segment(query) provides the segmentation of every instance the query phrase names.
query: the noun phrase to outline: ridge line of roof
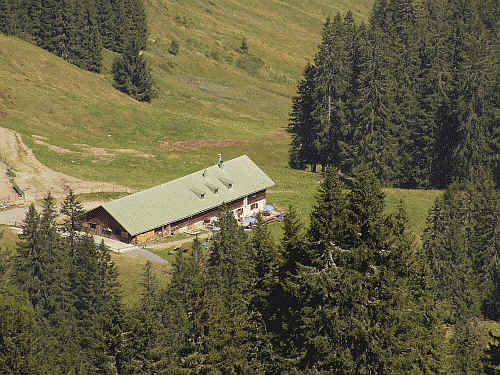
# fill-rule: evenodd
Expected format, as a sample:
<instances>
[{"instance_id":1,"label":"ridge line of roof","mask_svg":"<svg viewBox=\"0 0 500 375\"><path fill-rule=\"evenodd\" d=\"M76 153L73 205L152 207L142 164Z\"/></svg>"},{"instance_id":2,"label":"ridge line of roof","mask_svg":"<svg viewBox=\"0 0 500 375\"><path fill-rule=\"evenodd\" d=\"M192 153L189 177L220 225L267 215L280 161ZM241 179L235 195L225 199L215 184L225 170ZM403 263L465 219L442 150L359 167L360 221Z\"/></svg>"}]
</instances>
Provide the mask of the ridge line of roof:
<instances>
[{"instance_id":1,"label":"ridge line of roof","mask_svg":"<svg viewBox=\"0 0 500 375\"><path fill-rule=\"evenodd\" d=\"M124 200L131 199L129 198L140 194L145 193L153 189L159 188L186 178L190 176L198 173L208 169L208 168L219 167L215 164L202 169L177 178L163 183L158 185L152 186L146 189L130 194L125 196L102 204L103 208L107 203L118 202ZM248 156L246 153L235 158L229 160L223 163L231 162L238 159L246 157L250 161L258 168L260 169Z\"/></svg>"}]
</instances>

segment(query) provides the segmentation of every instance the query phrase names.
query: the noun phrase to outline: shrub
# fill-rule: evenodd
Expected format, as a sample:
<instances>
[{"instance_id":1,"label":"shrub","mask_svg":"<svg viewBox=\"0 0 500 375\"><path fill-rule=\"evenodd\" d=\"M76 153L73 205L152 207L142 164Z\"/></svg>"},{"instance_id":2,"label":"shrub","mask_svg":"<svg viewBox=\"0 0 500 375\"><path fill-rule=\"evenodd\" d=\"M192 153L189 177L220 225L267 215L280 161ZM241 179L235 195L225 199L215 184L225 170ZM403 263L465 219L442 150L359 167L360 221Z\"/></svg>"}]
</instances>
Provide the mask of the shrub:
<instances>
[{"instance_id":1,"label":"shrub","mask_svg":"<svg viewBox=\"0 0 500 375\"><path fill-rule=\"evenodd\" d=\"M260 69L265 65L263 60L256 56L250 55L245 55L241 57L236 61L236 66L241 69L246 71L247 72L251 75L256 75L259 69Z\"/></svg>"},{"instance_id":2,"label":"shrub","mask_svg":"<svg viewBox=\"0 0 500 375\"><path fill-rule=\"evenodd\" d=\"M175 40L173 40L170 45L168 52L173 55L175 56L179 53L180 47L180 43Z\"/></svg>"}]
</instances>

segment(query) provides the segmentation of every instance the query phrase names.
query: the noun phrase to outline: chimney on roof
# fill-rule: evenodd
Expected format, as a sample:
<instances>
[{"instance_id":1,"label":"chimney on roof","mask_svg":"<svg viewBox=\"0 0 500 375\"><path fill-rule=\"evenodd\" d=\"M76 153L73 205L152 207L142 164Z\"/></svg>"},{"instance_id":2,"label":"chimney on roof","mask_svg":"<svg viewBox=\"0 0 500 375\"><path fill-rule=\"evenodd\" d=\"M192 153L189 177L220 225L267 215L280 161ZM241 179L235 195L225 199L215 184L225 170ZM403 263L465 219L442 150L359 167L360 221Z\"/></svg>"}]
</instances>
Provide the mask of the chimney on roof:
<instances>
[{"instance_id":1,"label":"chimney on roof","mask_svg":"<svg viewBox=\"0 0 500 375\"><path fill-rule=\"evenodd\" d=\"M222 169L223 167L223 162L221 153L219 153L218 156L218 164L217 162L218 167Z\"/></svg>"}]
</instances>

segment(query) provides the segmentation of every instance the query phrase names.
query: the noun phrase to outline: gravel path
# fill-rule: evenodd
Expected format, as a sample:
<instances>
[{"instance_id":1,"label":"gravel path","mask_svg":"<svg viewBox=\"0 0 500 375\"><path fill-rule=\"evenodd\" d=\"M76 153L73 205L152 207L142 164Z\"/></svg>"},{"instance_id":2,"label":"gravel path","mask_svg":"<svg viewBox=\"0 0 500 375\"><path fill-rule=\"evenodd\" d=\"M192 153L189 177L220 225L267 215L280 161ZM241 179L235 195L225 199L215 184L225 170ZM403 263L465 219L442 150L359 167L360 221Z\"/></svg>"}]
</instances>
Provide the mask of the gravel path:
<instances>
[{"instance_id":1,"label":"gravel path","mask_svg":"<svg viewBox=\"0 0 500 375\"><path fill-rule=\"evenodd\" d=\"M135 256L147 259L153 262L160 263L168 263L166 260L155 254L151 252L146 249L133 245L121 242L117 240L112 239L95 235L93 236L97 244L100 244L102 240L111 250L120 253Z\"/></svg>"},{"instance_id":2,"label":"gravel path","mask_svg":"<svg viewBox=\"0 0 500 375\"><path fill-rule=\"evenodd\" d=\"M12 226L19 226L25 218L26 214L28 210L28 207L16 207L18 208L13 208L5 210L0 210L0 224ZM89 210L94 208L98 206L104 202L96 201L94 202L85 202L82 204L85 210ZM40 208L36 206L37 210Z\"/></svg>"},{"instance_id":3,"label":"gravel path","mask_svg":"<svg viewBox=\"0 0 500 375\"><path fill-rule=\"evenodd\" d=\"M43 198L50 191L54 197L62 197L66 195L68 187L71 187L76 194L82 193L104 191L130 191L126 187L109 183L86 181L52 170L43 164L36 158L31 149L24 144L19 134L12 130L0 127L0 199L11 199L16 196L12 194L13 190L6 174L6 166L8 165L15 170L14 182L24 191L27 201L31 201Z\"/></svg>"},{"instance_id":4,"label":"gravel path","mask_svg":"<svg viewBox=\"0 0 500 375\"><path fill-rule=\"evenodd\" d=\"M11 226L16 226L20 225L26 216L27 208L23 207L19 207L21 208L15 208L7 210L0 211L0 224L3 224Z\"/></svg>"}]
</instances>

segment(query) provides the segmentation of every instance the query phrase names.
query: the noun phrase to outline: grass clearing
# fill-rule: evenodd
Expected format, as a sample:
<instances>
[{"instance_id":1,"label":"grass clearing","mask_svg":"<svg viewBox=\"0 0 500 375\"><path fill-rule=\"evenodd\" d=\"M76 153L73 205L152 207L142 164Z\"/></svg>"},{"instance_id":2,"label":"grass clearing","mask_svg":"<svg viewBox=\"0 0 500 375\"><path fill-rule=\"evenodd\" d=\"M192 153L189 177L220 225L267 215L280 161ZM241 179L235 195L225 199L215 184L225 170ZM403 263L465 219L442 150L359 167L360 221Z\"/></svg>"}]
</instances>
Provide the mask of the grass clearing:
<instances>
[{"instance_id":1,"label":"grass clearing","mask_svg":"<svg viewBox=\"0 0 500 375\"><path fill-rule=\"evenodd\" d=\"M1 249L7 254L13 254L15 251L18 240L18 237L16 233L11 230L8 226L0 224L0 249Z\"/></svg>"},{"instance_id":2,"label":"grass clearing","mask_svg":"<svg viewBox=\"0 0 500 375\"><path fill-rule=\"evenodd\" d=\"M118 274L118 280L122 288L122 300L126 307L132 307L139 299L142 292L142 283L146 261L145 259L124 254L116 253L112 253L112 259L117 268ZM157 278L160 287L166 287L170 279L168 273L171 269L171 265L167 264L152 263L152 268L154 273Z\"/></svg>"}]
</instances>

